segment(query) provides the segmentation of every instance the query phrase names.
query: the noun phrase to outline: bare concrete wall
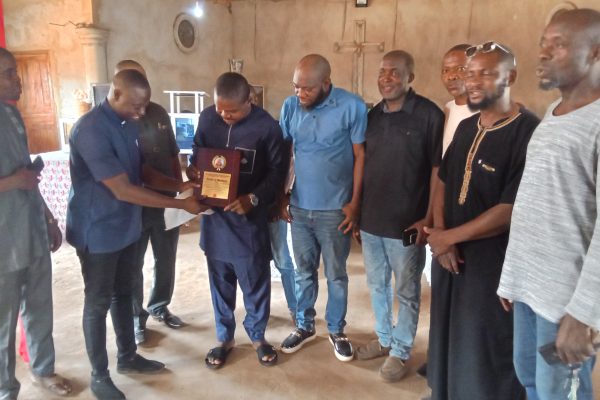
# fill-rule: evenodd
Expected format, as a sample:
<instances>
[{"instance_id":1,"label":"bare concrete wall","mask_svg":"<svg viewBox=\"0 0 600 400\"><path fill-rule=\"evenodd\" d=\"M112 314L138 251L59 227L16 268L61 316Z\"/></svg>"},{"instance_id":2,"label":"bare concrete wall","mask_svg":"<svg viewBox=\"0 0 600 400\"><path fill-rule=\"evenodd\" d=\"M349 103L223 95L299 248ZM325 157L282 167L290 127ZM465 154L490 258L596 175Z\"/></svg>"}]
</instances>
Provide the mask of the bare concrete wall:
<instances>
[{"instance_id":1,"label":"bare concrete wall","mask_svg":"<svg viewBox=\"0 0 600 400\"><path fill-rule=\"evenodd\" d=\"M333 52L333 42L354 40L353 20L366 19L366 40L370 42L385 41L385 50L402 49L409 51L416 59L416 79L413 85L417 91L442 105L449 99L439 79L441 58L447 49L458 43L480 43L492 39L506 44L514 50L518 60L519 77L513 91L515 99L541 115L551 100L558 96L557 92L545 93L538 90L534 70L537 59L539 38L549 12L562 1L545 0L369 0L369 8L355 8L353 0L250 0L233 2L234 55L245 60L245 73L252 82L266 84L268 110L277 116L283 99L292 93L291 82L294 65L302 55L314 52L325 55L332 64L334 85L351 88L352 57L349 53L341 54ZM380 100L375 80L382 53L365 55L364 97L369 103ZM600 0L574 0L576 6L600 8Z\"/></svg>"},{"instance_id":2,"label":"bare concrete wall","mask_svg":"<svg viewBox=\"0 0 600 400\"><path fill-rule=\"evenodd\" d=\"M3 0L5 17L7 48L14 51L49 50L50 54L53 87L58 116L75 116L79 113L78 104L72 92L77 89L86 89L84 66L82 62L83 52L74 26L68 23L69 20L75 23L91 22L89 0ZM53 25L49 23L67 24L63 27Z\"/></svg>"},{"instance_id":3,"label":"bare concrete wall","mask_svg":"<svg viewBox=\"0 0 600 400\"><path fill-rule=\"evenodd\" d=\"M232 31L229 12L224 6L207 2L204 6L204 16L198 20L199 44L192 52L186 54L179 50L175 43L173 33L173 24L177 15L182 12L190 12L194 1L184 0L95 0L95 13L98 17L98 25L110 30L107 49L109 71L119 60L132 58L141 63L146 70L153 92L153 100L168 107L168 96L163 94L163 90L204 90L212 94L214 80L221 73L228 70L228 59L231 55Z\"/></svg>"},{"instance_id":4,"label":"bare concrete wall","mask_svg":"<svg viewBox=\"0 0 600 400\"><path fill-rule=\"evenodd\" d=\"M366 40L370 42L385 42L385 51L401 48L411 52L416 60L415 90L442 105L448 98L439 78L440 58L449 47L460 42L478 43L489 40L497 40L514 48L519 66L519 76L513 93L515 98L540 115L557 93L545 93L538 90L534 70L537 59L539 36L549 13L560 1L548 0L370 0L369 8L355 8L352 0L234 0L229 13L225 0L202 0L206 13L197 23L201 43L193 52L185 54L176 47L173 37L173 22L178 13L189 10L195 2L190 0L4 0L8 47L17 51L51 49L54 86L59 115L70 115L76 107L73 90L85 87L85 72L82 49L73 26L57 27L48 23L92 22L110 31L107 47L107 63L110 69L121 58L134 58L145 66L154 91L153 99L166 106L169 100L161 91L171 89L212 91L215 78L228 69L228 58L244 58L244 73L251 82L266 85L266 108L277 117L283 99L292 93L291 82L293 67L300 57L311 52L322 53L332 62L334 85L351 88L352 54L333 52L333 42L354 40L354 20L366 19ZM376 79L381 53L369 53L365 55L364 96L367 102L379 101ZM579 7L600 7L600 0L574 0Z\"/></svg>"}]
</instances>

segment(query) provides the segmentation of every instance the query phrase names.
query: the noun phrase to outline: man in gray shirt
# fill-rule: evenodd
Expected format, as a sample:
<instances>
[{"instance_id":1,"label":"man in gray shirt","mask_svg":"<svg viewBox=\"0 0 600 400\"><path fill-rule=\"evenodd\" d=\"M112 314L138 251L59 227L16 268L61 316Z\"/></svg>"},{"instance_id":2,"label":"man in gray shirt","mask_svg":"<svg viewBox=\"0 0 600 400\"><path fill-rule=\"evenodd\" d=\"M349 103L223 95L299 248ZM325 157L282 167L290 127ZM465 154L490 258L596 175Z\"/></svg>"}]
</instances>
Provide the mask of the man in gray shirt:
<instances>
[{"instance_id":1,"label":"man in gray shirt","mask_svg":"<svg viewBox=\"0 0 600 400\"><path fill-rule=\"evenodd\" d=\"M600 179L600 12L588 9L561 12L553 18L543 33L537 72L542 90L559 89L563 97L550 106L543 120L534 133L527 151L526 164L513 211L510 238L498 292L506 309L514 306L514 360L518 378L526 388L529 399L566 399L570 392L579 400L593 400L591 373L594 362L593 340L600 326L600 222L598 214ZM556 345L556 354L562 362L548 364L536 350L547 343ZM580 383L574 378L576 369Z\"/></svg>"},{"instance_id":2,"label":"man in gray shirt","mask_svg":"<svg viewBox=\"0 0 600 400\"><path fill-rule=\"evenodd\" d=\"M55 355L53 340L52 271L50 251L56 251L62 243L62 236L56 221L47 207L38 190L39 173L41 169L33 167L30 160L24 124L18 111L12 104L20 98L21 92L20 78L17 74L15 57L7 50L0 47L0 144L0 231L0 339L0 400L12 400L17 398L20 386L15 376L15 344L17 320L20 309L24 323L30 357L31 376L33 381L57 395L63 396L70 394L71 388L69 383L54 373Z\"/></svg>"}]
</instances>

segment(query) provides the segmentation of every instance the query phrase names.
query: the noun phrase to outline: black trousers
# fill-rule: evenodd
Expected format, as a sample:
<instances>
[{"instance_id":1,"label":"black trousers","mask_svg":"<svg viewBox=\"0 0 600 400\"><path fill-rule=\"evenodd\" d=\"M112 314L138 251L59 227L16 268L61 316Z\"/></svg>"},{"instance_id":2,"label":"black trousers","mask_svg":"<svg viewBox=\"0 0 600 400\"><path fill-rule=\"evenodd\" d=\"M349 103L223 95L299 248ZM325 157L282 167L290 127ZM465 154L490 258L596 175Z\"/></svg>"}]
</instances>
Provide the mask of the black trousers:
<instances>
[{"instance_id":1,"label":"black trousers","mask_svg":"<svg viewBox=\"0 0 600 400\"><path fill-rule=\"evenodd\" d=\"M145 228L138 243L138 257L133 279L133 314L139 324L143 325L149 313L155 315L159 313L170 304L174 290L175 276L176 255L179 235L179 228L174 228L165 232L164 224L155 224ZM152 286L149 296L147 306L147 311L143 308L144 288L144 281L143 274L144 258L149 242L151 243L154 260L154 266Z\"/></svg>"},{"instance_id":2,"label":"black trousers","mask_svg":"<svg viewBox=\"0 0 600 400\"><path fill-rule=\"evenodd\" d=\"M134 338L132 311L132 283L138 247L137 242L118 251L107 253L92 253L78 250L77 254L80 259L85 288L85 297L83 315L83 327L87 353L92 367L92 376L108 376L108 360L106 348L106 318L109 308L114 328L119 360L129 360L136 354L137 349Z\"/></svg>"}]
</instances>

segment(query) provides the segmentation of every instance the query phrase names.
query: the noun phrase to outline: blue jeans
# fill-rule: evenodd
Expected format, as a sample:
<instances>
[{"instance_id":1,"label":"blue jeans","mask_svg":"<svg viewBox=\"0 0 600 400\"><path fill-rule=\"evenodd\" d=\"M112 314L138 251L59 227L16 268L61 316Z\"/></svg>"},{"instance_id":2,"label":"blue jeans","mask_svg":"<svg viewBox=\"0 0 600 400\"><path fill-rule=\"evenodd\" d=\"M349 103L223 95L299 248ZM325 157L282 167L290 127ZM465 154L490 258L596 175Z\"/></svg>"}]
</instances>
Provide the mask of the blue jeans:
<instances>
[{"instance_id":1,"label":"blue jeans","mask_svg":"<svg viewBox=\"0 0 600 400\"><path fill-rule=\"evenodd\" d=\"M289 250L287 238L288 224L285 220L279 220L274 222L269 223L269 230L272 255L275 266L281 275L281 279L288 308L295 316L297 303L295 291L295 281L294 264Z\"/></svg>"},{"instance_id":2,"label":"blue jeans","mask_svg":"<svg viewBox=\"0 0 600 400\"><path fill-rule=\"evenodd\" d=\"M321 254L323 258L324 270L328 286L328 297L325 316L329 333L342 333L346 324L345 317L347 309L348 285L348 276L346 270L346 261L349 254L351 241L350 234L344 234L336 228L345 219L342 210L320 211L306 210L291 206L290 210L293 220L291 227L294 257L296 264L296 287L297 309L296 318L298 327L310 331L314 330L314 320L316 313L314 307L318 293L318 270Z\"/></svg>"},{"instance_id":3,"label":"blue jeans","mask_svg":"<svg viewBox=\"0 0 600 400\"><path fill-rule=\"evenodd\" d=\"M572 370L567 365L560 363L553 365L547 364L537 350L541 346L556 340L559 325L551 322L538 315L526 304L519 302L514 302L514 361L517 377L526 390L528 400L567 400L571 385ZM594 399L591 375L595 360L594 356L584 363L579 372L580 385L577 394L577 400L590 400Z\"/></svg>"},{"instance_id":4,"label":"blue jeans","mask_svg":"<svg viewBox=\"0 0 600 400\"><path fill-rule=\"evenodd\" d=\"M370 290L372 306L376 321L375 330L382 347L391 347L390 355L406 360L410 357L416 333L419 315L421 287L421 277L425 262L425 246L414 246L404 247L401 239L384 238L361 231L363 253L368 286ZM399 307L395 326L393 319L394 296L399 300ZM391 281L392 271L395 279L393 292Z\"/></svg>"}]
</instances>

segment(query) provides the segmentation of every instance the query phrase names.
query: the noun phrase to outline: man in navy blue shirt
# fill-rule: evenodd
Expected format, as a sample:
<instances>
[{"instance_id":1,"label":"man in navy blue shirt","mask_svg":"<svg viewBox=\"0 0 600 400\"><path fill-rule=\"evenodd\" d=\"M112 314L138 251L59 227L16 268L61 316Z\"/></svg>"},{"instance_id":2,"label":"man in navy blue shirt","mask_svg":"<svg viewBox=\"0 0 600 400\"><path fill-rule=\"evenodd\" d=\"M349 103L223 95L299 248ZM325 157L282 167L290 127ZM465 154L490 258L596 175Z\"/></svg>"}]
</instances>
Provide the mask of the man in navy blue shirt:
<instances>
[{"instance_id":1,"label":"man in navy blue shirt","mask_svg":"<svg viewBox=\"0 0 600 400\"><path fill-rule=\"evenodd\" d=\"M244 77L235 73L224 73L217 79L215 91L215 104L202 112L194 140L192 164L187 171L189 177L195 179L199 178L198 171L194 166L199 148L236 149L242 152L238 189L238 198L223 208L214 208L214 214L202 216L200 245L206 255L217 334L219 345L208 352L205 362L208 368L215 369L223 366L234 344L236 291L238 282L243 294L246 311L244 326L257 352L259 362L266 366L274 365L278 358L275 349L265 341L264 335L270 312L270 270L269 263L271 256L268 223L269 206L274 202L276 194L281 191L286 171L282 150L283 142L281 130L277 122L263 109L251 104L249 84Z\"/></svg>"},{"instance_id":2,"label":"man in navy blue shirt","mask_svg":"<svg viewBox=\"0 0 600 400\"><path fill-rule=\"evenodd\" d=\"M97 399L125 399L124 394L115 387L109 375L106 345L106 314L110 308L117 341L118 353L117 372L122 373L153 373L165 368L162 363L145 359L136 353L132 309L132 283L137 253L137 243L141 234L141 206L182 208L193 213L201 212L202 206L193 198L177 200L141 187L142 181L148 186L174 191L182 191L191 186L168 178L149 168L143 167L138 144L138 119L143 116L150 97L150 87L145 77L136 70L124 70L115 75L107 99L81 118L74 127L70 142L70 169L72 182L67 215L67 241L76 248L81 264L85 288L83 324L86 347L92 367L91 390Z\"/></svg>"}]
</instances>

